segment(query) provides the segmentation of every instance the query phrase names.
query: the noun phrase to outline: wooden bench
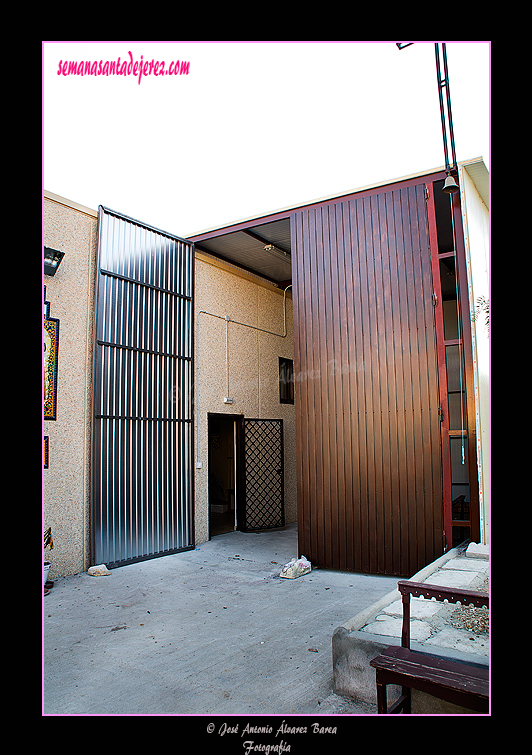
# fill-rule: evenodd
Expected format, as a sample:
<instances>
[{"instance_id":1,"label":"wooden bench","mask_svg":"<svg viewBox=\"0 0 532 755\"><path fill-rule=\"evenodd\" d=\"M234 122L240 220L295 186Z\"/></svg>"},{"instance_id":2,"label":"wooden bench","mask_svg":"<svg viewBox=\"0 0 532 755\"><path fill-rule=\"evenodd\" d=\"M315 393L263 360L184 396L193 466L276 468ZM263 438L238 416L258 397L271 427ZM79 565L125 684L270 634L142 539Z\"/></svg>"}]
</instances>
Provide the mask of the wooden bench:
<instances>
[{"instance_id":1,"label":"wooden bench","mask_svg":"<svg viewBox=\"0 0 532 755\"><path fill-rule=\"evenodd\" d=\"M410 596L423 597L478 607L489 606L489 594L470 590L455 589L422 583L399 581L398 588L402 596L403 616L401 646L390 646L369 663L376 671L378 713L411 713L411 690L416 689L446 701L483 713L489 711L489 669L485 666L478 666L467 663L450 660L427 653L410 650ZM390 684L402 686L401 694L397 701L388 708L386 686Z\"/></svg>"}]
</instances>

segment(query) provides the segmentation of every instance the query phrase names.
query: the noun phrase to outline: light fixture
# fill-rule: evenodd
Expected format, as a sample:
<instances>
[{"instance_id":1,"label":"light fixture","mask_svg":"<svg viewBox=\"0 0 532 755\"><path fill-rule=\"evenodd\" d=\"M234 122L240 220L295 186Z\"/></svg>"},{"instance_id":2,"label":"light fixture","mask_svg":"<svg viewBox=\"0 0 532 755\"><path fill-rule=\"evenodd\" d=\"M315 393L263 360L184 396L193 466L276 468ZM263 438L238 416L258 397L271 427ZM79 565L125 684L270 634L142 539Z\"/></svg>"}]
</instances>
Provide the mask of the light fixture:
<instances>
[{"instance_id":1,"label":"light fixture","mask_svg":"<svg viewBox=\"0 0 532 755\"><path fill-rule=\"evenodd\" d=\"M283 250L278 249L274 244L268 244L264 246L264 251L272 255L281 260L286 261L291 259L289 254Z\"/></svg>"},{"instance_id":2,"label":"light fixture","mask_svg":"<svg viewBox=\"0 0 532 755\"><path fill-rule=\"evenodd\" d=\"M44 274L51 276L54 276L64 256L64 252L56 250L46 247L44 247Z\"/></svg>"}]
</instances>

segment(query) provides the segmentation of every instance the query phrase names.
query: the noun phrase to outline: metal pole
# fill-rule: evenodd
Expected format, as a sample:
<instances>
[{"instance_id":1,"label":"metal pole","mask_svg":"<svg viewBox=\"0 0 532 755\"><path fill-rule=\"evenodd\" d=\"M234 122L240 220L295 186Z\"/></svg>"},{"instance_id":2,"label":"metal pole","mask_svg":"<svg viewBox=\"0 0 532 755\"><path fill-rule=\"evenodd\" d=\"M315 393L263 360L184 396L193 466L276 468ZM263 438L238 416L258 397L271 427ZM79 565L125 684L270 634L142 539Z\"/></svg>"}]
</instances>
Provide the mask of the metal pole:
<instances>
[{"instance_id":1,"label":"metal pole","mask_svg":"<svg viewBox=\"0 0 532 755\"><path fill-rule=\"evenodd\" d=\"M446 87L446 94L449 123L449 132L451 144L451 150L453 162L453 166L452 167L456 169L457 165L454 136L454 132L452 119L452 115L450 93L450 85L447 65L446 44L442 42L442 49Z\"/></svg>"},{"instance_id":2,"label":"metal pole","mask_svg":"<svg viewBox=\"0 0 532 755\"><path fill-rule=\"evenodd\" d=\"M446 43L442 43L442 54L444 75L442 79L441 70L439 44L435 43L436 66L441 117L443 137L445 161L445 169L449 177L453 169L456 173L457 165L452 117L450 93L446 51ZM444 86L446 90L446 102L448 114L449 126L449 135L453 162L451 167L449 160L445 111L445 105L443 95L443 90ZM400 51L414 43L395 43Z\"/></svg>"},{"instance_id":3,"label":"metal pole","mask_svg":"<svg viewBox=\"0 0 532 755\"><path fill-rule=\"evenodd\" d=\"M451 168L456 169L456 158L451 106L449 81L447 64L446 49L446 44L442 42L442 48L443 68L444 74L442 79L441 70L439 44L435 42L435 52L439 97L443 136L446 172L450 174ZM446 121L445 114L445 105L443 95L444 86L446 90L446 102L448 114L449 126L449 134L453 163L451 167L449 162Z\"/></svg>"},{"instance_id":4,"label":"metal pole","mask_svg":"<svg viewBox=\"0 0 532 755\"><path fill-rule=\"evenodd\" d=\"M444 83L441 78L439 44L435 43L435 49L437 76L441 118L443 138L445 161L445 168L448 174L450 172L450 168L448 154L446 134L445 113L443 95L443 87Z\"/></svg>"}]
</instances>

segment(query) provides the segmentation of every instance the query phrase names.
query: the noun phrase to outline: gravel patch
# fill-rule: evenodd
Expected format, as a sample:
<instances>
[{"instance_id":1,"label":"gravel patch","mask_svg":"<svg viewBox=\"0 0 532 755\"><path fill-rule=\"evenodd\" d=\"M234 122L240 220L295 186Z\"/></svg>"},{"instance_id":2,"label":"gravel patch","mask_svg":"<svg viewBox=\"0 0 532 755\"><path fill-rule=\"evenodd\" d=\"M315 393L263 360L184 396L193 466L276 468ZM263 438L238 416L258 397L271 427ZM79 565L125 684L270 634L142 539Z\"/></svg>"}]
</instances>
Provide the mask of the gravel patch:
<instances>
[{"instance_id":1,"label":"gravel patch","mask_svg":"<svg viewBox=\"0 0 532 755\"><path fill-rule=\"evenodd\" d=\"M450 622L455 628L467 630L477 635L489 635L489 609L486 607L461 606L460 604L452 613L450 617ZM489 581L486 577L480 586L474 588L484 593L489 591Z\"/></svg>"}]
</instances>

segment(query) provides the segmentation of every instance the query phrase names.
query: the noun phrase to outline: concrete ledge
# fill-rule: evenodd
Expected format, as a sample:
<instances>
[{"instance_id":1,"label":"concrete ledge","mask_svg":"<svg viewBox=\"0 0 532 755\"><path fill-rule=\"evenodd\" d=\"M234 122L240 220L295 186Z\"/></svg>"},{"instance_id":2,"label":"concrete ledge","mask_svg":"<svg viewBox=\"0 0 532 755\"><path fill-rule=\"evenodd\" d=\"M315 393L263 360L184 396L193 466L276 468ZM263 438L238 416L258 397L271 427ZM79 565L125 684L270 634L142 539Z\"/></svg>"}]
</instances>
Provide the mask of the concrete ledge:
<instances>
[{"instance_id":1,"label":"concrete ledge","mask_svg":"<svg viewBox=\"0 0 532 755\"><path fill-rule=\"evenodd\" d=\"M465 555L469 558L486 559L489 557L489 546L475 543L470 543L467 548Z\"/></svg>"},{"instance_id":2,"label":"concrete ledge","mask_svg":"<svg viewBox=\"0 0 532 755\"><path fill-rule=\"evenodd\" d=\"M397 588L371 606L347 621L334 630L332 641L333 669L333 684L335 693L376 705L375 671L370 665L370 660L391 645L400 645L400 635L395 637L388 634L372 634L361 629L372 623L379 614L401 598ZM471 713L471 711L414 690L412 694L412 713L433 713L444 714ZM410 648L476 665L487 665L486 660L482 655L463 652L457 649L433 645L428 646L416 641L413 634ZM434 581L444 584L441 579L437 579L435 573L441 570L448 574L451 566L450 561L458 557L457 565L463 560L464 552L458 548L450 551L414 575L411 581L431 583L430 577L434 574ZM391 701L400 694L400 688L389 685L389 697ZM433 605L434 601L426 601L427 606ZM393 620L402 623L402 618Z\"/></svg>"}]
</instances>

